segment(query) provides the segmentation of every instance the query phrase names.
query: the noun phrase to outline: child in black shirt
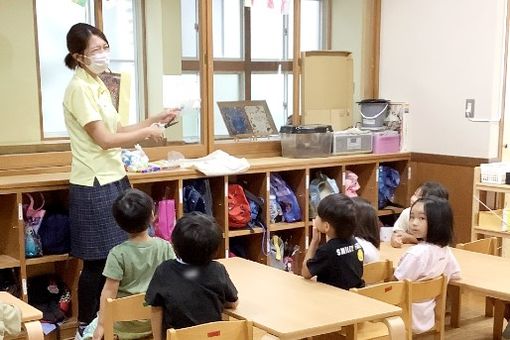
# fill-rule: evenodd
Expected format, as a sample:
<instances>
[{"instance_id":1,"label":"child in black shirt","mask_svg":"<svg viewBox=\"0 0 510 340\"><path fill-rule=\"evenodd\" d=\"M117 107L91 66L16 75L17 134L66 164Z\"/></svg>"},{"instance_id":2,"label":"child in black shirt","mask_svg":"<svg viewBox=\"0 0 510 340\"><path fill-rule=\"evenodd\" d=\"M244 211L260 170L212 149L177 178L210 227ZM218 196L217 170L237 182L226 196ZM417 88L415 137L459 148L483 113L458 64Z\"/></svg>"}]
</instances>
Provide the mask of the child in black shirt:
<instances>
[{"instance_id":1,"label":"child in black shirt","mask_svg":"<svg viewBox=\"0 0 510 340\"><path fill-rule=\"evenodd\" d=\"M353 236L356 225L356 210L353 201L344 194L331 194L320 201L317 210L317 215L313 221L313 236L302 266L302 276L307 279L317 276L317 281L325 283L344 289L364 287L363 274L363 260L364 256L363 249ZM322 233L326 234L326 243L319 246Z\"/></svg>"},{"instance_id":2,"label":"child in black shirt","mask_svg":"<svg viewBox=\"0 0 510 340\"><path fill-rule=\"evenodd\" d=\"M170 328L183 328L215 321L221 321L221 314L224 308L235 308L238 303L237 291L230 279L225 267L221 264L212 260L218 249L222 236L218 226L212 217L197 212L193 212L183 216L176 224L172 237L174 249L178 259L163 262L156 270L146 293L146 302L152 306L152 317L151 321L154 340L166 339L166 330Z\"/></svg>"}]
</instances>

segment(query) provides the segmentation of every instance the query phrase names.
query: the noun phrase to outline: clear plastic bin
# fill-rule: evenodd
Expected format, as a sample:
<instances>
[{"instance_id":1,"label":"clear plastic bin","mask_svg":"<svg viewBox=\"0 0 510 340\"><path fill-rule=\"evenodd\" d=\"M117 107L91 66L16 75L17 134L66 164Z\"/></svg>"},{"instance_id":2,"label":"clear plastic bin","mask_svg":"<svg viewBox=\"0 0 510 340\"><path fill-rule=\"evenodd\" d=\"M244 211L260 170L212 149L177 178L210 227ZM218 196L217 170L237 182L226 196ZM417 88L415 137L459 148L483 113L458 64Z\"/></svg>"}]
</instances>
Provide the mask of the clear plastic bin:
<instances>
[{"instance_id":1,"label":"clear plastic bin","mask_svg":"<svg viewBox=\"0 0 510 340\"><path fill-rule=\"evenodd\" d=\"M297 158L304 158L327 157L331 155L333 132L331 125L302 125L298 126L286 125L281 127L280 131L282 152L282 157Z\"/></svg>"}]
</instances>

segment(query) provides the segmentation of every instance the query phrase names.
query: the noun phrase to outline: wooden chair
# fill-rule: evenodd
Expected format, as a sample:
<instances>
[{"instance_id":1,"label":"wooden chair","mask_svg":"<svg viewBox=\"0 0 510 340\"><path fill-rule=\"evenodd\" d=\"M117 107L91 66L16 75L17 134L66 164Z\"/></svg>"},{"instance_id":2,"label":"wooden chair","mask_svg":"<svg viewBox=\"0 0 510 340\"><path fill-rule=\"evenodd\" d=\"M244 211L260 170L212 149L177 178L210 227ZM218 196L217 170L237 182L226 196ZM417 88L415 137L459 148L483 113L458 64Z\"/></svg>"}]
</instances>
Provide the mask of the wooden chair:
<instances>
[{"instance_id":1,"label":"wooden chair","mask_svg":"<svg viewBox=\"0 0 510 340\"><path fill-rule=\"evenodd\" d=\"M434 338L444 340L445 326L446 298L448 279L443 275L438 277L433 279L422 281L412 281L406 280L407 284L408 305L407 309L411 312L409 313L411 321L412 309L412 303L416 303L434 299L436 303L435 310L435 323L433 328L426 333L432 332L434 334ZM412 340L412 334L408 333L408 339Z\"/></svg>"},{"instance_id":2,"label":"wooden chair","mask_svg":"<svg viewBox=\"0 0 510 340\"><path fill-rule=\"evenodd\" d=\"M391 281L393 277L393 264L391 260L385 260L381 261L378 261L363 265L363 278L366 285L372 285L378 283Z\"/></svg>"},{"instance_id":3,"label":"wooden chair","mask_svg":"<svg viewBox=\"0 0 510 340\"><path fill-rule=\"evenodd\" d=\"M490 317L494 316L493 331L493 336L501 335L503 326L504 312L506 305L510 304L510 301L499 300L491 297L486 297L485 314L486 316ZM485 254L498 256L498 242L497 237L490 237L466 243L457 244L456 248L475 252ZM453 295L454 298L452 304L452 319L451 323L454 328L459 326L460 315L461 293L458 289Z\"/></svg>"},{"instance_id":4,"label":"wooden chair","mask_svg":"<svg viewBox=\"0 0 510 340\"><path fill-rule=\"evenodd\" d=\"M221 321L208 323L190 327L179 329L167 329L167 340L189 340L187 339L199 340L203 339L208 340L212 338L219 340L221 339L236 340L253 340L253 326L252 321L242 320L240 321Z\"/></svg>"},{"instance_id":5,"label":"wooden chair","mask_svg":"<svg viewBox=\"0 0 510 340\"><path fill-rule=\"evenodd\" d=\"M113 299L108 298L105 306L104 325L104 340L114 340L114 330L113 326L115 321L122 321L143 320L151 318L151 307L145 305L145 293L141 293L121 298Z\"/></svg>"},{"instance_id":6,"label":"wooden chair","mask_svg":"<svg viewBox=\"0 0 510 340\"><path fill-rule=\"evenodd\" d=\"M392 281L372 285L367 287L358 289L352 288L350 291L372 298L394 305L398 306L402 308L402 318L405 324L407 333L412 335L411 325L409 315L407 282L401 281ZM377 339L390 338L390 336L388 328L383 321L379 322L365 322L357 324L352 327L347 327L345 330L345 338L350 340L373 339Z\"/></svg>"}]
</instances>

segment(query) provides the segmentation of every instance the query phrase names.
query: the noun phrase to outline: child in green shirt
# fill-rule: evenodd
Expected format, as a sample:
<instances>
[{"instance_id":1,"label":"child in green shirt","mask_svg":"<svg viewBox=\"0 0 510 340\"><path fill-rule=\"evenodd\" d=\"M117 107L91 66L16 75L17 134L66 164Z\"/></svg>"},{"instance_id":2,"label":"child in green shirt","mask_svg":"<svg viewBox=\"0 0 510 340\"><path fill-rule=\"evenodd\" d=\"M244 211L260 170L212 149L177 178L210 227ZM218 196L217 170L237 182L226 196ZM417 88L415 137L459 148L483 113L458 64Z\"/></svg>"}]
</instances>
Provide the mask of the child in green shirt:
<instances>
[{"instance_id":1,"label":"child in green shirt","mask_svg":"<svg viewBox=\"0 0 510 340\"><path fill-rule=\"evenodd\" d=\"M157 238L153 238L148 235L148 228L154 217L153 200L145 193L136 189L128 189L115 199L112 210L113 215L118 225L129 234L128 240L113 248L109 253L103 273L106 279L100 298L100 308L95 329L84 330L84 339L91 335L94 340L101 340L104 332L103 325L103 314L107 298L118 298L139 293L146 291L150 281L158 265L167 260L176 258L171 244L164 240ZM142 321L119 322L114 325L114 331L120 339L135 339L145 337L152 334L150 320L140 320ZM94 327L95 322L92 322L90 328Z\"/></svg>"}]
</instances>

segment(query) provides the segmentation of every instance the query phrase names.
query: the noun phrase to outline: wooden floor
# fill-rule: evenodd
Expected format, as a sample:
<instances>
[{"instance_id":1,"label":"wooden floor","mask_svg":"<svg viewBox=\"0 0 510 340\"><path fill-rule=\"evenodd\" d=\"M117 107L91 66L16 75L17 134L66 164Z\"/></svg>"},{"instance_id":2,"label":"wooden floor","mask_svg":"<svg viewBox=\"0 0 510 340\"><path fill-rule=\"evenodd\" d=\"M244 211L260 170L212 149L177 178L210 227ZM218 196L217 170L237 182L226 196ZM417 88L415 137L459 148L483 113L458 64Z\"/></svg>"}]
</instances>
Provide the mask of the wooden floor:
<instances>
[{"instance_id":1,"label":"wooden floor","mask_svg":"<svg viewBox=\"0 0 510 340\"><path fill-rule=\"evenodd\" d=\"M485 298L482 296L476 295L472 293L466 293L462 295L462 306L460 328L453 329L449 325L449 318L446 319L446 330L445 339L452 340L492 340L492 332L493 318L484 317L485 307ZM259 339L263 340L268 339L275 339L260 329L254 328L254 339ZM423 336L416 336L415 339L424 340L433 340L433 335L425 335Z\"/></svg>"}]
</instances>

